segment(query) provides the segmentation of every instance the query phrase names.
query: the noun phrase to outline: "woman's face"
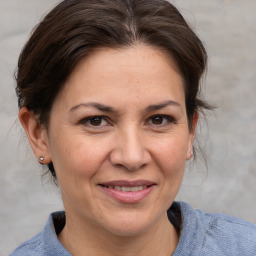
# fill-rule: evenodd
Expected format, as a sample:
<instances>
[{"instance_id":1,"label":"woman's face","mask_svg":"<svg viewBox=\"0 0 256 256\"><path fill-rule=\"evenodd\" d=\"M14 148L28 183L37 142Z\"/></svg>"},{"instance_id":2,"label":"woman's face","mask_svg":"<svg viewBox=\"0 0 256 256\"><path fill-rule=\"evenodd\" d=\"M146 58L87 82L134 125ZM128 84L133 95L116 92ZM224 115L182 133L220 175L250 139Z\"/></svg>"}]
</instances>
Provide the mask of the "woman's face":
<instances>
[{"instance_id":1,"label":"woman's face","mask_svg":"<svg viewBox=\"0 0 256 256\"><path fill-rule=\"evenodd\" d=\"M140 45L132 47L119 49L101 48L80 62L71 75L53 104L47 136L48 155L53 162L61 191L67 216L72 216L72 222L78 221L118 235L128 235L143 232L166 217L166 211L172 203L181 185L186 161L191 157L193 135L188 128L182 79L174 63L160 50L146 46Z\"/></svg>"}]
</instances>

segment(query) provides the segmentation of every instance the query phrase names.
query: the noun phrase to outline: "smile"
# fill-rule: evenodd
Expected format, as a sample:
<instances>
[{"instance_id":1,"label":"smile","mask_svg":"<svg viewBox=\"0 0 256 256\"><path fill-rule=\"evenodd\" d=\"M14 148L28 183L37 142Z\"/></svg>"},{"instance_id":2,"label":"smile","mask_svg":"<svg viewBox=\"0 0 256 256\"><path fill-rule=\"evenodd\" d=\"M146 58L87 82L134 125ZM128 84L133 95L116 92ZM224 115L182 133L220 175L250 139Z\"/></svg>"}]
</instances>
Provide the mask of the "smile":
<instances>
[{"instance_id":1,"label":"smile","mask_svg":"<svg viewBox=\"0 0 256 256\"><path fill-rule=\"evenodd\" d=\"M133 182L125 181L113 181L101 184L99 184L104 193L109 197L119 202L129 204L138 203L142 201L147 197L149 196L149 195L155 187L156 184L152 182L143 180L140 180L136 181L131 181Z\"/></svg>"},{"instance_id":2,"label":"smile","mask_svg":"<svg viewBox=\"0 0 256 256\"><path fill-rule=\"evenodd\" d=\"M121 186L106 186L106 188L111 189L113 189L126 192L133 192L140 191L148 187L149 186L135 186L131 187Z\"/></svg>"}]
</instances>

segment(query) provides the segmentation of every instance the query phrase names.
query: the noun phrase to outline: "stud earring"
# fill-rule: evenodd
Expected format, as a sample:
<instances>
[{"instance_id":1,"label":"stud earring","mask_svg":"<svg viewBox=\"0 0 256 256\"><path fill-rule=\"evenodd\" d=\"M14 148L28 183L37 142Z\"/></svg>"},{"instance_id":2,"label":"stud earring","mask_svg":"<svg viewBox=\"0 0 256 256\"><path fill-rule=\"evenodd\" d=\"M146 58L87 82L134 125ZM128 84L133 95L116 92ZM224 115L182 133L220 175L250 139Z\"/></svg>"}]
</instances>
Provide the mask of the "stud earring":
<instances>
[{"instance_id":1,"label":"stud earring","mask_svg":"<svg viewBox=\"0 0 256 256\"><path fill-rule=\"evenodd\" d=\"M44 161L44 157L43 156L39 156L39 161L42 162Z\"/></svg>"}]
</instances>

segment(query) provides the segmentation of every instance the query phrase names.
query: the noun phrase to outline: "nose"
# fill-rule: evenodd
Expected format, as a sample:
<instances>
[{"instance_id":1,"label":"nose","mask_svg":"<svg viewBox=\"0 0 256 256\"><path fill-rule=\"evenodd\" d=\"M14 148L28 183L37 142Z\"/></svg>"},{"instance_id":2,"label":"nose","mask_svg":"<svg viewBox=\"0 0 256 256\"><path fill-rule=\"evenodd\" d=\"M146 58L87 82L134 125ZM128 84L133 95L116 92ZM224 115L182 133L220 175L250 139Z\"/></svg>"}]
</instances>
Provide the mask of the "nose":
<instances>
[{"instance_id":1,"label":"nose","mask_svg":"<svg viewBox=\"0 0 256 256\"><path fill-rule=\"evenodd\" d=\"M116 166L123 167L128 170L132 171L137 170L145 166L150 162L151 158L150 152L146 148L143 142L146 138L141 134L137 132L136 128L131 128L124 131L119 132L114 143L114 147L110 154L110 160L112 164Z\"/></svg>"}]
</instances>

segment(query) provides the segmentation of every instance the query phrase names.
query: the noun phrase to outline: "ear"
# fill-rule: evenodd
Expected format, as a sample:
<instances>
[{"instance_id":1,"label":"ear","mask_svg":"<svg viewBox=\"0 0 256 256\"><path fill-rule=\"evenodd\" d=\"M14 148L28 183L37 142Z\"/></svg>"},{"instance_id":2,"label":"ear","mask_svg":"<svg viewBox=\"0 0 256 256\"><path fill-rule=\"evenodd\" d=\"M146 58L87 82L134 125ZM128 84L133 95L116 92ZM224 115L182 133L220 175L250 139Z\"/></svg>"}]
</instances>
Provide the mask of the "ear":
<instances>
[{"instance_id":1,"label":"ear","mask_svg":"<svg viewBox=\"0 0 256 256\"><path fill-rule=\"evenodd\" d=\"M197 123L198 121L199 116L198 112L196 112L193 117L192 129L190 131L189 139L188 143L188 147L187 151L186 160L190 160L192 158L193 154L193 144L195 136Z\"/></svg>"},{"instance_id":2,"label":"ear","mask_svg":"<svg viewBox=\"0 0 256 256\"><path fill-rule=\"evenodd\" d=\"M39 123L36 117L33 112L29 111L26 107L22 107L19 112L19 118L20 122L24 129L27 135L29 142L34 153L36 157L41 164L47 164L51 162L51 159L49 154L48 139L46 128L39 124Z\"/></svg>"}]
</instances>

